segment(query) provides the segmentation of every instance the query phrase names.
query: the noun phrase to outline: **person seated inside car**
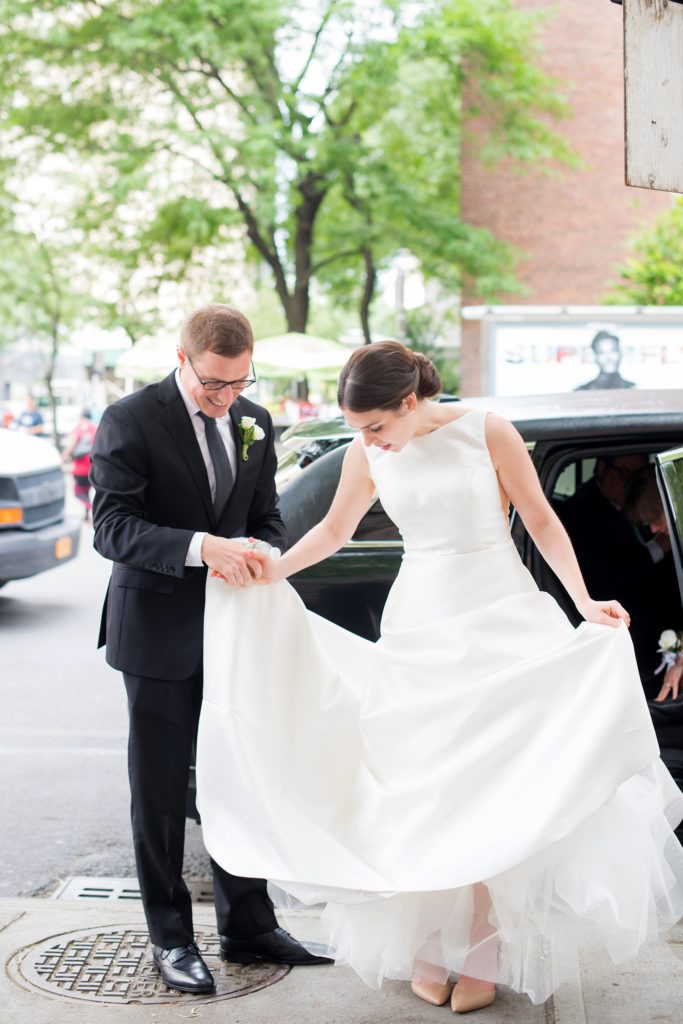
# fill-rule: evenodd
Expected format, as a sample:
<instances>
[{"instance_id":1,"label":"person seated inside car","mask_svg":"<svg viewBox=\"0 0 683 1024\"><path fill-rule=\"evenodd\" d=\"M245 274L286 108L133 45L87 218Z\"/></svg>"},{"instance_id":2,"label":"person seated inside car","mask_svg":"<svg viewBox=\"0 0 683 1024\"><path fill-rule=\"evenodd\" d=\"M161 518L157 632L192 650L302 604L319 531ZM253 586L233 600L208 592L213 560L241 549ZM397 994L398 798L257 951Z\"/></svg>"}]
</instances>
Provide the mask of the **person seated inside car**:
<instances>
[{"instance_id":1,"label":"person seated inside car","mask_svg":"<svg viewBox=\"0 0 683 1024\"><path fill-rule=\"evenodd\" d=\"M646 696L651 700L659 690L662 680L654 675L659 661L657 650L659 635L669 622L672 608L680 607L676 577L660 498L652 466L645 454L632 453L597 458L593 478L581 485L573 496L562 505L560 515L574 546L589 591L598 594L612 593L631 613L631 634Z\"/></svg>"},{"instance_id":2,"label":"person seated inside car","mask_svg":"<svg viewBox=\"0 0 683 1024\"><path fill-rule=\"evenodd\" d=\"M637 535L648 550L654 563L658 564L666 560L666 556L671 552L671 546L665 512L656 478L655 464L649 464L634 475L628 490L624 507L629 521L636 527Z\"/></svg>"}]
</instances>

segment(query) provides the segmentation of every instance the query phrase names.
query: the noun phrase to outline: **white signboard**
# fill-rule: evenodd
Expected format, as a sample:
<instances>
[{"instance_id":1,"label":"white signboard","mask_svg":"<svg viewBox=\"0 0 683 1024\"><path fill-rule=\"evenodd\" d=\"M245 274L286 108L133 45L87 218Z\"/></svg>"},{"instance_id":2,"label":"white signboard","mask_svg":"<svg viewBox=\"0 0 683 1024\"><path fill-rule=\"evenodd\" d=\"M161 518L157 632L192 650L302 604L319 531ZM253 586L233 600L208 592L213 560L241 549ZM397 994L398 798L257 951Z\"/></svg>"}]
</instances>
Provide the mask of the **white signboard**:
<instances>
[{"instance_id":1,"label":"white signboard","mask_svg":"<svg viewBox=\"0 0 683 1024\"><path fill-rule=\"evenodd\" d=\"M588 322L582 323L512 323L498 322L489 324L487 328L491 393L501 395L546 394L588 389L637 388L668 388L683 387L683 324L621 323Z\"/></svg>"}]
</instances>

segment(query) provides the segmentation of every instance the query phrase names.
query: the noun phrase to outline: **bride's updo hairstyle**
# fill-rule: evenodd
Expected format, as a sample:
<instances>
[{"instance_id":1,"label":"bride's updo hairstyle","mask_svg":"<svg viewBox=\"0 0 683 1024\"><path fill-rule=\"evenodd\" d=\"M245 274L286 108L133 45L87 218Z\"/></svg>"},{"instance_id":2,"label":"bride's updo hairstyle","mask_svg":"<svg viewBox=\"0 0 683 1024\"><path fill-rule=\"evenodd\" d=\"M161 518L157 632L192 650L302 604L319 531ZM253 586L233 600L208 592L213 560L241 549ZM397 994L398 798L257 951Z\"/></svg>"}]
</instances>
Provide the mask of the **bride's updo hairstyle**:
<instances>
[{"instance_id":1,"label":"bride's updo hairstyle","mask_svg":"<svg viewBox=\"0 0 683 1024\"><path fill-rule=\"evenodd\" d=\"M364 346L354 351L343 368L339 377L337 398L339 406L353 412L362 413L375 409L396 410L407 396L414 392L419 400L436 396L442 389L441 378L434 364L422 353L414 352L398 341L387 340Z\"/></svg>"}]
</instances>

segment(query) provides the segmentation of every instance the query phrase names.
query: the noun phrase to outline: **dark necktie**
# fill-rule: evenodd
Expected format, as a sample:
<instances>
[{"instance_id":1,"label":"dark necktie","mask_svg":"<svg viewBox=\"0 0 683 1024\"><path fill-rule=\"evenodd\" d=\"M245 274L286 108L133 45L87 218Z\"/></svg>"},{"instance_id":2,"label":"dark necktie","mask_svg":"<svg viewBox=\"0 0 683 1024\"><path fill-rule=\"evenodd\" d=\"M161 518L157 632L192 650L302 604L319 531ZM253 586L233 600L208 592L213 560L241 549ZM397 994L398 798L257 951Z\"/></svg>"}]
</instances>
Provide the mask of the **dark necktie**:
<instances>
[{"instance_id":1,"label":"dark necktie","mask_svg":"<svg viewBox=\"0 0 683 1024\"><path fill-rule=\"evenodd\" d=\"M215 481L214 508L217 518L219 518L231 493L234 481L232 470L225 446L219 434L215 419L200 411L196 414L202 419L205 425L206 438L210 456L214 471Z\"/></svg>"}]
</instances>

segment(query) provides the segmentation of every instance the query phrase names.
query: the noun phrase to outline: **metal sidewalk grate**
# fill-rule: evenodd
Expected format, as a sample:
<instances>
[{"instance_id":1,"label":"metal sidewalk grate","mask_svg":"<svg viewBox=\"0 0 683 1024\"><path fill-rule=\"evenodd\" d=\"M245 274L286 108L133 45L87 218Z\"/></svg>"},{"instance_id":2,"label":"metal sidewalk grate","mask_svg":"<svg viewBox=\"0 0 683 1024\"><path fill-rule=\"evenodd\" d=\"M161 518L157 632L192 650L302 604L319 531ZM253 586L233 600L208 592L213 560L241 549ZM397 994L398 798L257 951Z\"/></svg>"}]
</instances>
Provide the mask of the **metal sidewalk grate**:
<instances>
[{"instance_id":1,"label":"metal sidewalk grate","mask_svg":"<svg viewBox=\"0 0 683 1024\"><path fill-rule=\"evenodd\" d=\"M53 899L60 899L84 901L102 900L127 902L134 901L140 902L141 898L139 884L137 878L115 877L96 877L77 876L66 879L53 895ZM213 886L210 878L186 881L194 903L213 903Z\"/></svg>"}]
</instances>

